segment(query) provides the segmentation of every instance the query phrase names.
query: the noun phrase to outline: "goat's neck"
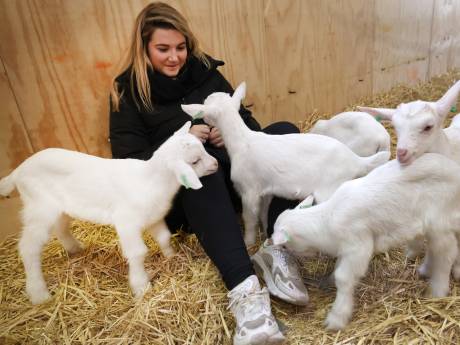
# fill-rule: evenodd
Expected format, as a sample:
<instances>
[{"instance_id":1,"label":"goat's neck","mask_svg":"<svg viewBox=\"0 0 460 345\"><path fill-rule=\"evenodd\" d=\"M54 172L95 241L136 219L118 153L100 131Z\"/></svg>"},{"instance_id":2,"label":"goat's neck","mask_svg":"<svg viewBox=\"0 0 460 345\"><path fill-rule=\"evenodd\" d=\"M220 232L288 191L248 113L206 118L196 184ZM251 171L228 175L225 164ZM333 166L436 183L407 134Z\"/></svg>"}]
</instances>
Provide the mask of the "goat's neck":
<instances>
[{"instance_id":1,"label":"goat's neck","mask_svg":"<svg viewBox=\"0 0 460 345\"><path fill-rule=\"evenodd\" d=\"M337 245L339 241L334 240L336 236L331 228L330 224L330 220L334 216L329 212L327 207L324 207L320 204L309 210L312 212L312 217L309 218L310 237L309 240L312 245L320 251L328 254L334 256L337 254L338 249Z\"/></svg>"},{"instance_id":2,"label":"goat's neck","mask_svg":"<svg viewBox=\"0 0 460 345\"><path fill-rule=\"evenodd\" d=\"M246 125L238 112L232 110L232 113L225 113L219 120L218 127L220 131L226 147L230 155L234 152L238 152L240 148L247 145L247 139L251 136L252 132Z\"/></svg>"},{"instance_id":3,"label":"goat's neck","mask_svg":"<svg viewBox=\"0 0 460 345\"><path fill-rule=\"evenodd\" d=\"M147 161L146 177L148 181L150 181L149 185L154 189L161 189L164 193L164 195L174 195L180 187L180 185L176 178L175 172L173 171L174 167L172 166L174 163L175 157L166 157L159 152L157 156L155 152L151 159Z\"/></svg>"},{"instance_id":4,"label":"goat's neck","mask_svg":"<svg viewBox=\"0 0 460 345\"><path fill-rule=\"evenodd\" d=\"M450 144L447 136L443 130L441 129L438 134L437 138L429 151L431 153L437 153L450 157L451 155Z\"/></svg>"}]
</instances>

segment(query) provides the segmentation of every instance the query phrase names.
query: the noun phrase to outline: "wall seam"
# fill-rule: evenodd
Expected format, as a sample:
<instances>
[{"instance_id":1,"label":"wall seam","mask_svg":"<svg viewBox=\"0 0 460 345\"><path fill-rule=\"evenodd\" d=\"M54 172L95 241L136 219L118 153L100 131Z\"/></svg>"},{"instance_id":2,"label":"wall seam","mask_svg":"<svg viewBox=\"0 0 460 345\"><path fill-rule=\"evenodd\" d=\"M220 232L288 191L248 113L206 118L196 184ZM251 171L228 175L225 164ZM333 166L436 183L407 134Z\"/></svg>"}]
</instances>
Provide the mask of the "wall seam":
<instances>
[{"instance_id":1,"label":"wall seam","mask_svg":"<svg viewBox=\"0 0 460 345\"><path fill-rule=\"evenodd\" d=\"M435 8L435 4L437 0L433 0L432 12L431 19L430 33L428 49L428 60L427 73L425 77L425 81L428 81L431 77L431 73L432 65L431 67L432 57L431 59L432 53L433 36L434 20Z\"/></svg>"},{"instance_id":2,"label":"wall seam","mask_svg":"<svg viewBox=\"0 0 460 345\"><path fill-rule=\"evenodd\" d=\"M0 61L2 65L5 72L5 76L9 87L13 96L14 101L16 105L21 123L24 130L28 145L35 154L36 150L29 135L25 121L19 105L19 103L13 88L10 78L8 74L8 71L4 62L4 60L2 56L0 56Z\"/></svg>"}]
</instances>

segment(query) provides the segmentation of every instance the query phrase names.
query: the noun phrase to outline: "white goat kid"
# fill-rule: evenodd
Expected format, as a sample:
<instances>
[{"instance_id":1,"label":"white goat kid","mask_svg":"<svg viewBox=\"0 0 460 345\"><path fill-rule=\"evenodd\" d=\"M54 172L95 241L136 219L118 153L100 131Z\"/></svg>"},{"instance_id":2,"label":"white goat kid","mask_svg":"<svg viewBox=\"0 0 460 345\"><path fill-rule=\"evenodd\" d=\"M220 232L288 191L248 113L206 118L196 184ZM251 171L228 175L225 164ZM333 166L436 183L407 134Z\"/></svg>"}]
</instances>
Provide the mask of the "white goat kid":
<instances>
[{"instance_id":1,"label":"white goat kid","mask_svg":"<svg viewBox=\"0 0 460 345\"><path fill-rule=\"evenodd\" d=\"M369 156L381 151L390 151L390 135L383 125L377 121L374 117L365 112L348 111L338 114L327 120L318 120L310 130L309 133L329 136L334 138L345 144L354 152L360 156Z\"/></svg>"},{"instance_id":2,"label":"white goat kid","mask_svg":"<svg viewBox=\"0 0 460 345\"><path fill-rule=\"evenodd\" d=\"M213 173L217 168L217 161L206 153L200 141L188 132L190 125L189 121L162 145L148 161L133 159L105 159L77 152L60 149L47 149L39 152L28 158L8 176L0 180L0 194L6 196L16 188L19 192L24 206L22 213L23 229L19 244L19 252L24 264L26 276L26 290L30 299L33 304L42 303L50 297L41 268L41 252L53 230L65 249L70 253L74 253L82 249L82 244L69 232L68 225L70 217L115 226L123 253L129 264L129 280L131 289L136 297L140 297L150 284L144 268L144 258L148 250L141 237L143 228L149 227L148 231L158 243L165 256L170 256L175 253L169 242L171 234L164 221L165 216L170 208L174 196L182 184L188 188L198 189L202 187L199 177Z\"/></svg>"},{"instance_id":3,"label":"white goat kid","mask_svg":"<svg viewBox=\"0 0 460 345\"><path fill-rule=\"evenodd\" d=\"M366 272L373 253L383 252L421 235L427 237L428 251L431 255L430 266L430 284L433 297L442 297L448 294L450 272L458 251L456 237L460 232L460 166L448 158L438 154L427 153L408 166L401 166L395 159L379 167L364 177L343 183L329 200L316 206L285 211L277 219L272 238L274 245L282 245L299 255L320 251L338 258L334 274L337 293L335 301L325 323L328 328L337 330L345 327L352 315L354 288ZM454 272L454 277L459 280L460 272Z\"/></svg>"},{"instance_id":4,"label":"white goat kid","mask_svg":"<svg viewBox=\"0 0 460 345\"><path fill-rule=\"evenodd\" d=\"M361 107L357 107L361 110L387 121L391 121L396 131L397 137L397 158L400 163L404 165L410 164L421 155L427 152L438 153L442 154L460 163L460 128L459 119L455 120L450 127L443 130L445 120L451 109L455 104L460 92L460 81L457 81L437 102L430 102L418 100L404 104L400 104L396 109ZM412 259L423 252L423 239L417 239L408 244L407 256Z\"/></svg>"},{"instance_id":5,"label":"white goat kid","mask_svg":"<svg viewBox=\"0 0 460 345\"><path fill-rule=\"evenodd\" d=\"M457 114L452 120L450 126L443 130L448 139L450 148L450 157L458 163L460 164L460 114Z\"/></svg>"},{"instance_id":6,"label":"white goat kid","mask_svg":"<svg viewBox=\"0 0 460 345\"><path fill-rule=\"evenodd\" d=\"M359 110L364 111L383 120L391 121L395 129L398 138L397 147L397 158L400 163L406 165L410 164L421 155L427 152L440 153L460 162L460 155L456 156L451 154L450 138L447 136L454 131L443 130L445 120L451 109L456 103L460 90L460 81L457 81L437 102L430 102L418 100L404 104L400 104L396 109L363 107L358 107ZM458 142L458 139L453 138L453 141Z\"/></svg>"},{"instance_id":7,"label":"white goat kid","mask_svg":"<svg viewBox=\"0 0 460 345\"><path fill-rule=\"evenodd\" d=\"M360 157L336 139L316 134L301 134L271 135L250 130L245 124L238 112L246 91L245 83L242 83L235 91L233 96L221 92L213 93L201 104L182 105L182 109L193 117L203 117L207 124L219 128L231 160L231 178L242 199L245 230L245 241L248 246L254 244L256 239L256 227L259 219L266 225L267 207L261 211L262 199L267 206L267 198L276 196L294 200L301 200L312 193L317 203L324 201L345 181L365 175L374 168L388 161L390 152L382 152L370 157Z\"/></svg>"}]
</instances>

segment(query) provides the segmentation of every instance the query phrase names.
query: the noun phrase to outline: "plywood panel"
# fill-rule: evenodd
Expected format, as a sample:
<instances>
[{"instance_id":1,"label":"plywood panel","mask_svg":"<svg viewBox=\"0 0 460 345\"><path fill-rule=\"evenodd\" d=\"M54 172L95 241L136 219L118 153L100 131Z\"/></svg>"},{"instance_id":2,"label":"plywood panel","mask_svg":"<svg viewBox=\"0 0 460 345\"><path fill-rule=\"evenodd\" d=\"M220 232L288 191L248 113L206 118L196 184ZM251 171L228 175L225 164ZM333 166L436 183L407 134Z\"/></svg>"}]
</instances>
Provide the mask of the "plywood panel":
<instances>
[{"instance_id":1,"label":"plywood panel","mask_svg":"<svg viewBox=\"0 0 460 345\"><path fill-rule=\"evenodd\" d=\"M460 1L453 0L454 9L453 11L454 25L452 33L452 52L451 54L452 58L448 66L449 69L460 68L460 18Z\"/></svg>"},{"instance_id":2,"label":"plywood panel","mask_svg":"<svg viewBox=\"0 0 460 345\"><path fill-rule=\"evenodd\" d=\"M0 243L4 240L9 236L13 235L16 236L19 234L21 226L20 217L20 212L22 205L19 195L15 195L10 198L0 199Z\"/></svg>"},{"instance_id":3,"label":"plywood panel","mask_svg":"<svg viewBox=\"0 0 460 345\"><path fill-rule=\"evenodd\" d=\"M249 105L256 118L263 124L271 123L270 110L270 103L266 96L268 85L264 49L264 27L262 11L262 0L252 1L240 0L236 1L214 0L179 1L176 7L187 17L193 30L197 36L204 51L217 59L223 60L226 64L219 69L235 88L241 81L246 81L248 85L248 94L243 104Z\"/></svg>"},{"instance_id":4,"label":"plywood panel","mask_svg":"<svg viewBox=\"0 0 460 345\"><path fill-rule=\"evenodd\" d=\"M32 154L33 149L24 126L16 101L15 97L11 89L7 74L3 66L3 62L0 58L0 103L2 106L0 112L0 177L7 175L25 159Z\"/></svg>"},{"instance_id":5,"label":"plywood panel","mask_svg":"<svg viewBox=\"0 0 460 345\"><path fill-rule=\"evenodd\" d=\"M114 48L120 46L119 37L113 29L112 11L116 4L109 2L83 1L62 3L57 1L25 1L7 2L3 1L2 6L2 23L0 53L4 60L7 72L30 138L35 149L57 146L91 153L103 156L108 156L107 130L108 124L108 88L114 63L119 59L120 51Z\"/></svg>"},{"instance_id":6,"label":"plywood panel","mask_svg":"<svg viewBox=\"0 0 460 345\"><path fill-rule=\"evenodd\" d=\"M405 1L393 0L375 0L375 26L373 68L374 79L373 84L373 93L388 89L398 83L404 83L413 84L427 79L428 72L431 38L431 31L434 6L434 0Z\"/></svg>"},{"instance_id":7,"label":"plywood panel","mask_svg":"<svg viewBox=\"0 0 460 345\"><path fill-rule=\"evenodd\" d=\"M254 115L262 125L267 125L273 121L271 116L269 92L269 85L267 59L266 55L267 49L265 38L263 11L263 0L245 1L246 0L231 1L221 0L219 8L220 27L223 34L223 55L227 61L231 62L228 66L227 75L231 81L235 86L243 81L247 81L248 93L244 103L253 111ZM233 33L231 35L225 34L230 32Z\"/></svg>"},{"instance_id":8,"label":"plywood panel","mask_svg":"<svg viewBox=\"0 0 460 345\"><path fill-rule=\"evenodd\" d=\"M391 0L233 0L167 0L188 18L205 51L226 62L222 72L235 85L245 79L249 85L245 104L251 104L255 115L264 125L276 120L303 121L315 109L321 112L337 112L359 97L387 89L399 82L414 83L460 65L460 2L453 0L425 0L413 1ZM1 113L1 169L8 169L33 151L52 146L70 148L102 156L110 156L108 142L108 89L120 58L127 47L135 17L150 0L80 0L0 0L0 57L3 61L0 98L8 105ZM14 133L23 139L12 139L9 133ZM25 144L11 146L12 142Z\"/></svg>"},{"instance_id":9,"label":"plywood panel","mask_svg":"<svg viewBox=\"0 0 460 345\"><path fill-rule=\"evenodd\" d=\"M431 42L429 71L428 76L430 77L444 73L453 65L455 47L454 42L455 37L458 37L460 28L460 19L457 15L456 10L460 5L458 1L448 0L435 0L434 5L433 17L432 36Z\"/></svg>"},{"instance_id":10,"label":"plywood panel","mask_svg":"<svg viewBox=\"0 0 460 345\"><path fill-rule=\"evenodd\" d=\"M303 121L309 113L316 109L320 111L338 111L352 99L363 95L368 91L371 84L372 13L372 1L308 1L293 0L280 2L267 0L265 9L267 50L274 118Z\"/></svg>"}]
</instances>

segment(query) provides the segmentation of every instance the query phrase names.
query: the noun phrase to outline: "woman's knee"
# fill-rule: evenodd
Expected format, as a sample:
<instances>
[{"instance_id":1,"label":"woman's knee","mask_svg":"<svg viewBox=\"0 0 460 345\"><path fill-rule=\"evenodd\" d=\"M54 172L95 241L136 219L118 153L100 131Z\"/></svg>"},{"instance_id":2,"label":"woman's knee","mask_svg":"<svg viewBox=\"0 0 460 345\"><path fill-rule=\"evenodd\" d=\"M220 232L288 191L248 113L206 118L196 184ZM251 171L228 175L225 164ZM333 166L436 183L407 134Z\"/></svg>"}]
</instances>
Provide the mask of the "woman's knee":
<instances>
[{"instance_id":1,"label":"woman's knee","mask_svg":"<svg viewBox=\"0 0 460 345\"><path fill-rule=\"evenodd\" d=\"M263 133L264 132L268 134L285 134L300 133L300 131L298 127L292 123L287 121L279 121L281 122L276 122L271 124L263 129Z\"/></svg>"}]
</instances>

